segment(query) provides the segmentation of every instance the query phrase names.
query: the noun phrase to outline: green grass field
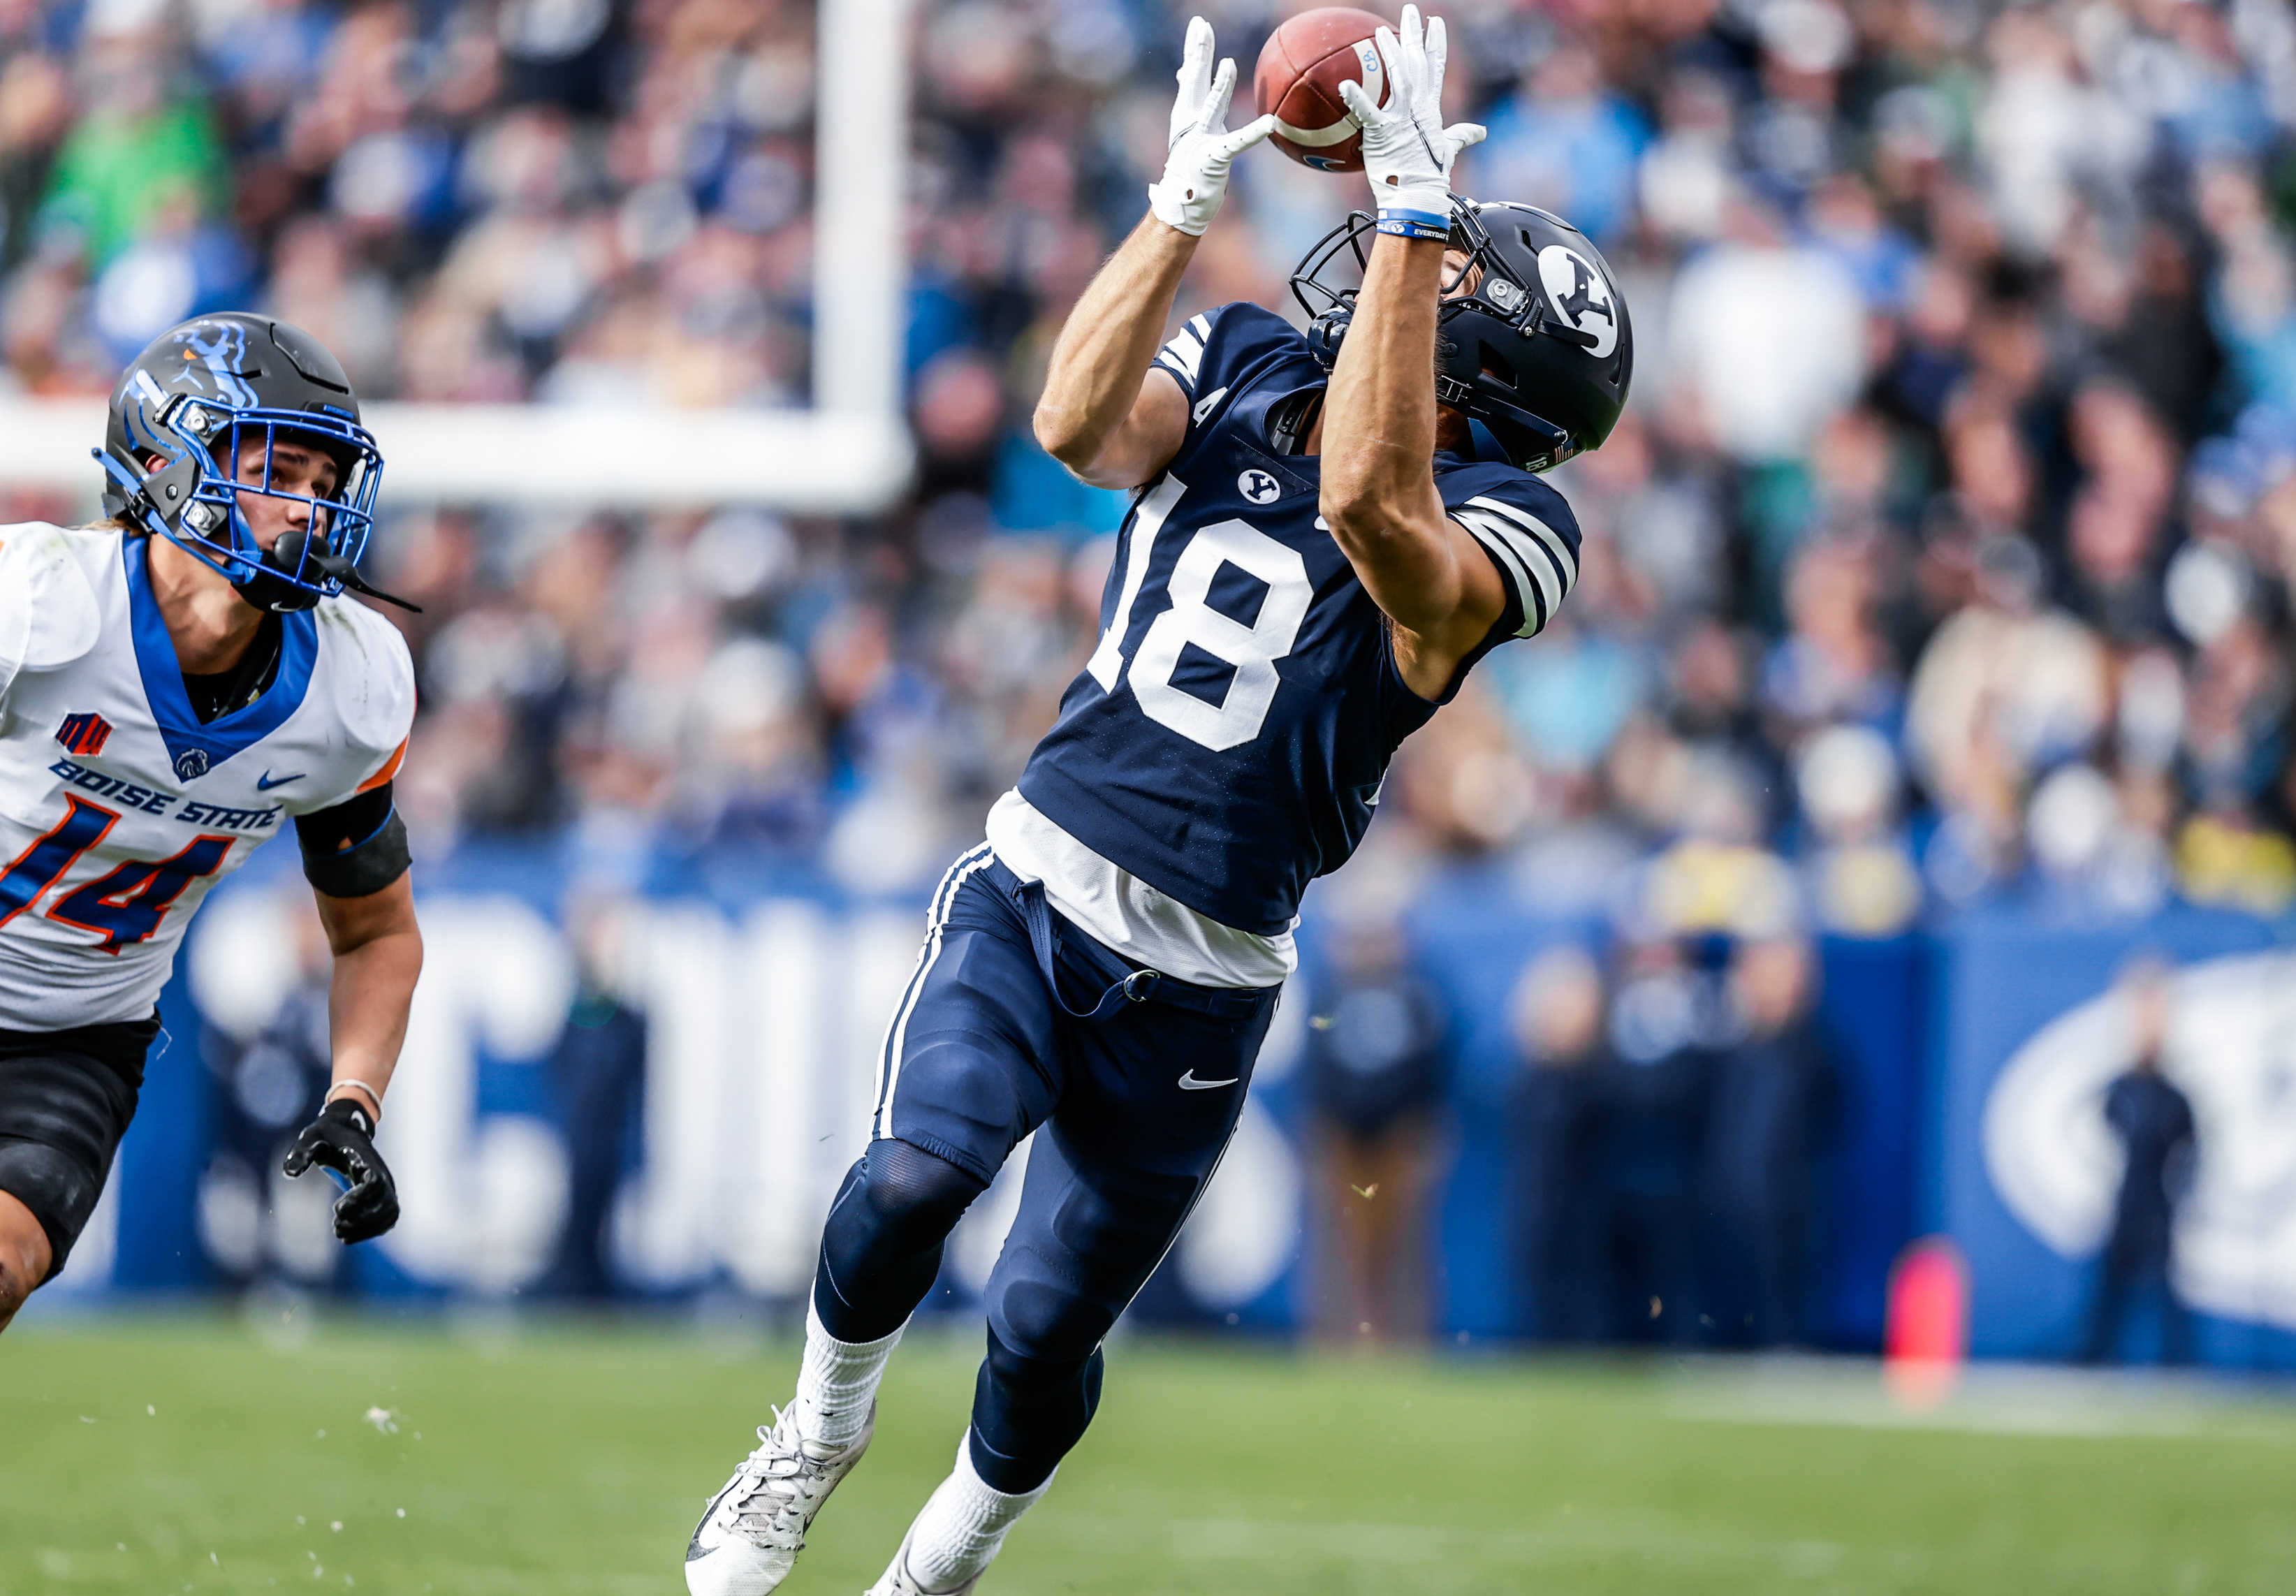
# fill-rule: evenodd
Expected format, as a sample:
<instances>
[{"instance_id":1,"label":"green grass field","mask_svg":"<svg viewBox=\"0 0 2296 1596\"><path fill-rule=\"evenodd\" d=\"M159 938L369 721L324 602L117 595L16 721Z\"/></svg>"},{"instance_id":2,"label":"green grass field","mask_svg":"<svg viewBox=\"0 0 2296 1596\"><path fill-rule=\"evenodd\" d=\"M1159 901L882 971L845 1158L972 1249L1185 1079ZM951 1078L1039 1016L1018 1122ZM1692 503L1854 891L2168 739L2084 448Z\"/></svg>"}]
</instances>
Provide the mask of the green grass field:
<instances>
[{"instance_id":1,"label":"green grass field","mask_svg":"<svg viewBox=\"0 0 2296 1596\"><path fill-rule=\"evenodd\" d=\"M1895 1412L1868 1367L1332 1361L1136 1341L1114 1349L1101 1420L982 1587L990 1593L1459 1593L2032 1596L2284 1596L2296 1589L2296 1409L2283 1392L1980 1375L1948 1408L1917 1422ZM681 1550L693 1519L791 1376L793 1351L662 1330L528 1328L512 1334L330 1324L291 1348L222 1321L55 1320L0 1338L0 1596L340 1590L447 1596L679 1596ZM787 1593L855 1596L882 1570L907 1519L947 1465L971 1392L972 1344L921 1337L896 1360L873 1453L827 1510ZM365 1419L371 1408L395 1413L396 1434Z\"/></svg>"}]
</instances>

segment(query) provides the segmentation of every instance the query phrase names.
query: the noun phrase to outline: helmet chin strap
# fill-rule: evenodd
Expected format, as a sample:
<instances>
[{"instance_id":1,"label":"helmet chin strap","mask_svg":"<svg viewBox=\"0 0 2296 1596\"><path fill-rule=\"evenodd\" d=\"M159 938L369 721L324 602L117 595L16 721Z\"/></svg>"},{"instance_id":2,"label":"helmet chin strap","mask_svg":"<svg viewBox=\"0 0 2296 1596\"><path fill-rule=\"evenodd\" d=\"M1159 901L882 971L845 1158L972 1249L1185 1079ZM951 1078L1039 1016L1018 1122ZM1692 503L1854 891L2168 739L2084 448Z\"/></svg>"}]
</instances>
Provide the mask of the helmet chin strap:
<instances>
[{"instance_id":1,"label":"helmet chin strap","mask_svg":"<svg viewBox=\"0 0 2296 1596\"><path fill-rule=\"evenodd\" d=\"M343 587L420 614L420 606L373 587L362 577L348 559L329 552L324 542L308 526L289 528L264 552L250 577L232 584L243 599L258 610L290 612L310 609L317 604L320 593L286 579L306 569L315 570L324 578L339 582Z\"/></svg>"},{"instance_id":2,"label":"helmet chin strap","mask_svg":"<svg viewBox=\"0 0 2296 1596\"><path fill-rule=\"evenodd\" d=\"M233 582L233 585L243 600L258 610L285 613L310 609L317 603L319 595L316 591L297 586L285 578L302 569L316 551L307 551L312 540L308 529L290 528L255 563L248 575Z\"/></svg>"}]
</instances>

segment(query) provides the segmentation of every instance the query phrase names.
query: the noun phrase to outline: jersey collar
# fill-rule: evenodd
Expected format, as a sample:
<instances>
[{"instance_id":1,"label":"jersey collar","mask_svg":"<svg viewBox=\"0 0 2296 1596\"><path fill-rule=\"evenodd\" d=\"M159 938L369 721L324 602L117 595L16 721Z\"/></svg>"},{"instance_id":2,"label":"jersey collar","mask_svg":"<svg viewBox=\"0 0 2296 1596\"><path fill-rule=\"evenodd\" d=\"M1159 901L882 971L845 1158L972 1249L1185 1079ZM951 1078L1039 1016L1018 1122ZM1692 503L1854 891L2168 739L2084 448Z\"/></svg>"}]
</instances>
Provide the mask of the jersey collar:
<instances>
[{"instance_id":1,"label":"jersey collar","mask_svg":"<svg viewBox=\"0 0 2296 1596\"><path fill-rule=\"evenodd\" d=\"M316 651L316 623L310 610L282 613L281 659L271 685L251 703L202 725L193 710L183 679L180 663L150 580L145 538L122 536L123 562L129 595L133 641L144 694L178 780L191 782L275 731L300 706L308 687Z\"/></svg>"}]
</instances>

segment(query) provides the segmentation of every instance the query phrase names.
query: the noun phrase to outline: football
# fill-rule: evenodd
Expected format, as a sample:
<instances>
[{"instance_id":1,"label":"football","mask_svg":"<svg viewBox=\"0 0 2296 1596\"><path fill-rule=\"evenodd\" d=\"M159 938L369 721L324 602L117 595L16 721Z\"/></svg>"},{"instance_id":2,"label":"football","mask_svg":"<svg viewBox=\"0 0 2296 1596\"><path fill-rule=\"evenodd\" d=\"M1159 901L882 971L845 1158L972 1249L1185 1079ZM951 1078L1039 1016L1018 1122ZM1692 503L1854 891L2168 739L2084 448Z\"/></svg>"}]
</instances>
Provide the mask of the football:
<instances>
[{"instance_id":1,"label":"football","mask_svg":"<svg viewBox=\"0 0 2296 1596\"><path fill-rule=\"evenodd\" d=\"M1257 110L1278 119L1270 142L1296 161L1332 173L1362 170L1360 132L1349 119L1338 89L1345 79L1361 82L1377 104L1385 104L1390 94L1383 67L1373 41L1375 30L1389 21L1375 13L1357 8L1332 6L1307 10L1287 20L1268 37L1259 57L1254 79Z\"/></svg>"}]
</instances>

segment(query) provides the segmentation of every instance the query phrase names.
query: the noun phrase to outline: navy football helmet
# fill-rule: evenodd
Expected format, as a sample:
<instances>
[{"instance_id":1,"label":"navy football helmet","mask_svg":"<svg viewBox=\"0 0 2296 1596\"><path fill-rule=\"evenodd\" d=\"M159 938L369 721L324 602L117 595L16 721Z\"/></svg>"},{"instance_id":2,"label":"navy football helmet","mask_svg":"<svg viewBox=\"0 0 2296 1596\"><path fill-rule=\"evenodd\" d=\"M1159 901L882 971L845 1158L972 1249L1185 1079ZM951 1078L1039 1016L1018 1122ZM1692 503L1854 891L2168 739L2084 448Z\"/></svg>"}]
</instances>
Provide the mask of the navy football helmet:
<instances>
[{"instance_id":1,"label":"navy football helmet","mask_svg":"<svg viewBox=\"0 0 2296 1596\"><path fill-rule=\"evenodd\" d=\"M196 317L165 332L129 364L112 393L104 447L93 453L107 471L104 510L176 544L226 576L249 602L266 610L302 610L348 588L373 593L355 570L368 542L383 462L373 437L361 423L358 400L340 364L310 334L283 322L241 312ZM337 482L324 497L285 491L272 482L272 449L290 441L325 452L337 464ZM289 530L266 551L257 544L239 507L242 493L294 500L310 506L308 528Z\"/></svg>"},{"instance_id":2,"label":"navy football helmet","mask_svg":"<svg viewBox=\"0 0 2296 1596\"><path fill-rule=\"evenodd\" d=\"M1454 198L1450 246L1468 258L1445 283L1436 338L1436 397L1485 428L1511 463L1529 471L1544 471L1605 441L1624 408L1633 372L1633 335L1622 293L1602 253L1578 230L1544 209L1513 202L1480 202ZM1291 278L1292 290L1310 319L1309 344L1327 371L1334 364L1352 315L1375 230L1375 217L1358 211L1317 242ZM1344 282L1351 256L1353 282Z\"/></svg>"}]
</instances>

